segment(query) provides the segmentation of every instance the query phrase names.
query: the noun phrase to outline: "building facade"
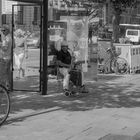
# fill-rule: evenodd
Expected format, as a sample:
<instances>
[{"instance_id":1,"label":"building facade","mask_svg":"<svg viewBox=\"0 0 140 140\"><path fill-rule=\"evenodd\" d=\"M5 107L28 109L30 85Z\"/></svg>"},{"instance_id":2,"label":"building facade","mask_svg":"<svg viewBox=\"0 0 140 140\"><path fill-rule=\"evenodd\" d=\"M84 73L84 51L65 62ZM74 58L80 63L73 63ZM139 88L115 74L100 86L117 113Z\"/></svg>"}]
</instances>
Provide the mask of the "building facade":
<instances>
[{"instance_id":1,"label":"building facade","mask_svg":"<svg viewBox=\"0 0 140 140\"><path fill-rule=\"evenodd\" d=\"M18 4L17 3L17 2L5 0L1 0L1 22L2 26L4 24L9 24L7 25L11 24L12 18L12 5ZM17 13L17 9L15 9L15 15Z\"/></svg>"},{"instance_id":2,"label":"building facade","mask_svg":"<svg viewBox=\"0 0 140 140\"><path fill-rule=\"evenodd\" d=\"M139 24L140 26L140 5L139 5L135 8L127 8L126 12L124 12L121 16L121 24Z\"/></svg>"}]
</instances>

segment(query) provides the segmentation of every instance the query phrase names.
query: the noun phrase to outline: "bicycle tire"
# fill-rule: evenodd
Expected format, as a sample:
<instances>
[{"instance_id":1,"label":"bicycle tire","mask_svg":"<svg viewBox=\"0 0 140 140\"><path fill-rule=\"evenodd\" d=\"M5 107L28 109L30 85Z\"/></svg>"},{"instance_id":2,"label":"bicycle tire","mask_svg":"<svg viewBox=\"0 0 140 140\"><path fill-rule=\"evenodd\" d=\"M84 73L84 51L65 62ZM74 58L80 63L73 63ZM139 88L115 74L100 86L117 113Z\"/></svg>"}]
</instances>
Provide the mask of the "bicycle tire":
<instances>
[{"instance_id":1,"label":"bicycle tire","mask_svg":"<svg viewBox=\"0 0 140 140\"><path fill-rule=\"evenodd\" d=\"M127 73L129 69L127 60L125 58L119 57L117 57L111 61L111 70L115 72L117 74L126 74Z\"/></svg>"},{"instance_id":2,"label":"bicycle tire","mask_svg":"<svg viewBox=\"0 0 140 140\"><path fill-rule=\"evenodd\" d=\"M0 126L5 122L9 114L10 110L10 99L8 90L2 85L0 85Z\"/></svg>"}]
</instances>

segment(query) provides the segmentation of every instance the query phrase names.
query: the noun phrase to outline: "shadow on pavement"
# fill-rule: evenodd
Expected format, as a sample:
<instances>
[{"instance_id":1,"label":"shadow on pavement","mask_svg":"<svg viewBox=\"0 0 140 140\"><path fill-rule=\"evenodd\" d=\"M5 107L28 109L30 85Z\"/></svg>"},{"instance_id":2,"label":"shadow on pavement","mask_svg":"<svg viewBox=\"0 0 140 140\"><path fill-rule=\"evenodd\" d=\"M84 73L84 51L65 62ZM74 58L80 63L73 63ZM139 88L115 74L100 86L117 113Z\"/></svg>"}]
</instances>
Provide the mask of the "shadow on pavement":
<instances>
[{"instance_id":1,"label":"shadow on pavement","mask_svg":"<svg viewBox=\"0 0 140 140\"><path fill-rule=\"evenodd\" d=\"M124 83L126 82L122 82L124 77L122 76L115 76L111 75L111 76L102 75L99 77L99 81L95 82L89 80L88 79L86 84L89 90L89 93L87 94L80 95L76 97L67 97L62 94L61 85L58 85L58 82L54 81L53 80L49 81L48 91L48 95L41 95L41 93L31 92L15 92L11 93L11 110L10 114L14 116L15 116L20 113L21 113L21 117L17 118L7 121L7 124L10 123L17 121L22 121L26 118L35 115L43 114L44 113L48 113L52 111L55 111L55 109L49 110L47 109L56 108L56 110L75 111L83 111L95 109L108 108L123 108L121 107L130 108L139 107L140 105L140 88L133 88L134 84L130 82ZM27 115L22 115L22 112L26 112L27 109ZM30 113L30 112L34 112L35 113Z\"/></svg>"},{"instance_id":2,"label":"shadow on pavement","mask_svg":"<svg viewBox=\"0 0 140 140\"><path fill-rule=\"evenodd\" d=\"M23 92L28 91L37 91L35 92L39 91L39 76L33 75L29 76L27 76L23 78L18 79L20 78L15 78L13 85L14 85L13 88L14 90L18 90Z\"/></svg>"},{"instance_id":3,"label":"shadow on pavement","mask_svg":"<svg viewBox=\"0 0 140 140\"><path fill-rule=\"evenodd\" d=\"M119 135L113 134L109 134L103 137L102 137L99 139L97 140L140 140L140 132L136 133L134 136L124 135Z\"/></svg>"},{"instance_id":4,"label":"shadow on pavement","mask_svg":"<svg viewBox=\"0 0 140 140\"><path fill-rule=\"evenodd\" d=\"M133 136L123 135L117 135L113 134L115 135L111 134L109 134L99 139L100 140L136 140Z\"/></svg>"}]
</instances>

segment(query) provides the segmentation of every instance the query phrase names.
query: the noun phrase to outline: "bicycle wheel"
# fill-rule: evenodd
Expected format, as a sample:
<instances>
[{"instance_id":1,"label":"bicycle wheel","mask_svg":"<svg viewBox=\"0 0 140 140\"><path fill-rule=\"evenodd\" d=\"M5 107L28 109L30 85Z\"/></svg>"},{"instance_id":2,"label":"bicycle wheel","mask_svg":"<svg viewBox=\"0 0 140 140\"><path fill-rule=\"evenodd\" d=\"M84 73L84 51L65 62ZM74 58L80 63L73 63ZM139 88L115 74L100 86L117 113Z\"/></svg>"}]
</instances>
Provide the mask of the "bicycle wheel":
<instances>
[{"instance_id":1,"label":"bicycle wheel","mask_svg":"<svg viewBox=\"0 0 140 140\"><path fill-rule=\"evenodd\" d=\"M7 118L9 114L10 108L10 99L8 91L4 86L0 85L0 125L2 125L5 121Z\"/></svg>"},{"instance_id":2,"label":"bicycle wheel","mask_svg":"<svg viewBox=\"0 0 140 140\"><path fill-rule=\"evenodd\" d=\"M118 58L113 59L111 63L111 68L115 73L124 74L128 72L128 63L126 59L120 57L116 57Z\"/></svg>"}]
</instances>

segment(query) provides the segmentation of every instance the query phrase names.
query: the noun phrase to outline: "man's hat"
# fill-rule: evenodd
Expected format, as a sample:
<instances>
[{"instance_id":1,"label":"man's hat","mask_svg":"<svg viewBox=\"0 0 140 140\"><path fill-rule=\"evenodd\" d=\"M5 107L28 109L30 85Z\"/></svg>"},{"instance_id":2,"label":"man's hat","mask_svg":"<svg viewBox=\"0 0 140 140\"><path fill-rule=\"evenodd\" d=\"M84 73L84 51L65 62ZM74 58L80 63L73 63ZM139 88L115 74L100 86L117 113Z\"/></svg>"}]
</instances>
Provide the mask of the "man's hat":
<instances>
[{"instance_id":1,"label":"man's hat","mask_svg":"<svg viewBox=\"0 0 140 140\"><path fill-rule=\"evenodd\" d=\"M67 41L62 41L61 43L61 47L66 46L68 47L68 45Z\"/></svg>"}]
</instances>

